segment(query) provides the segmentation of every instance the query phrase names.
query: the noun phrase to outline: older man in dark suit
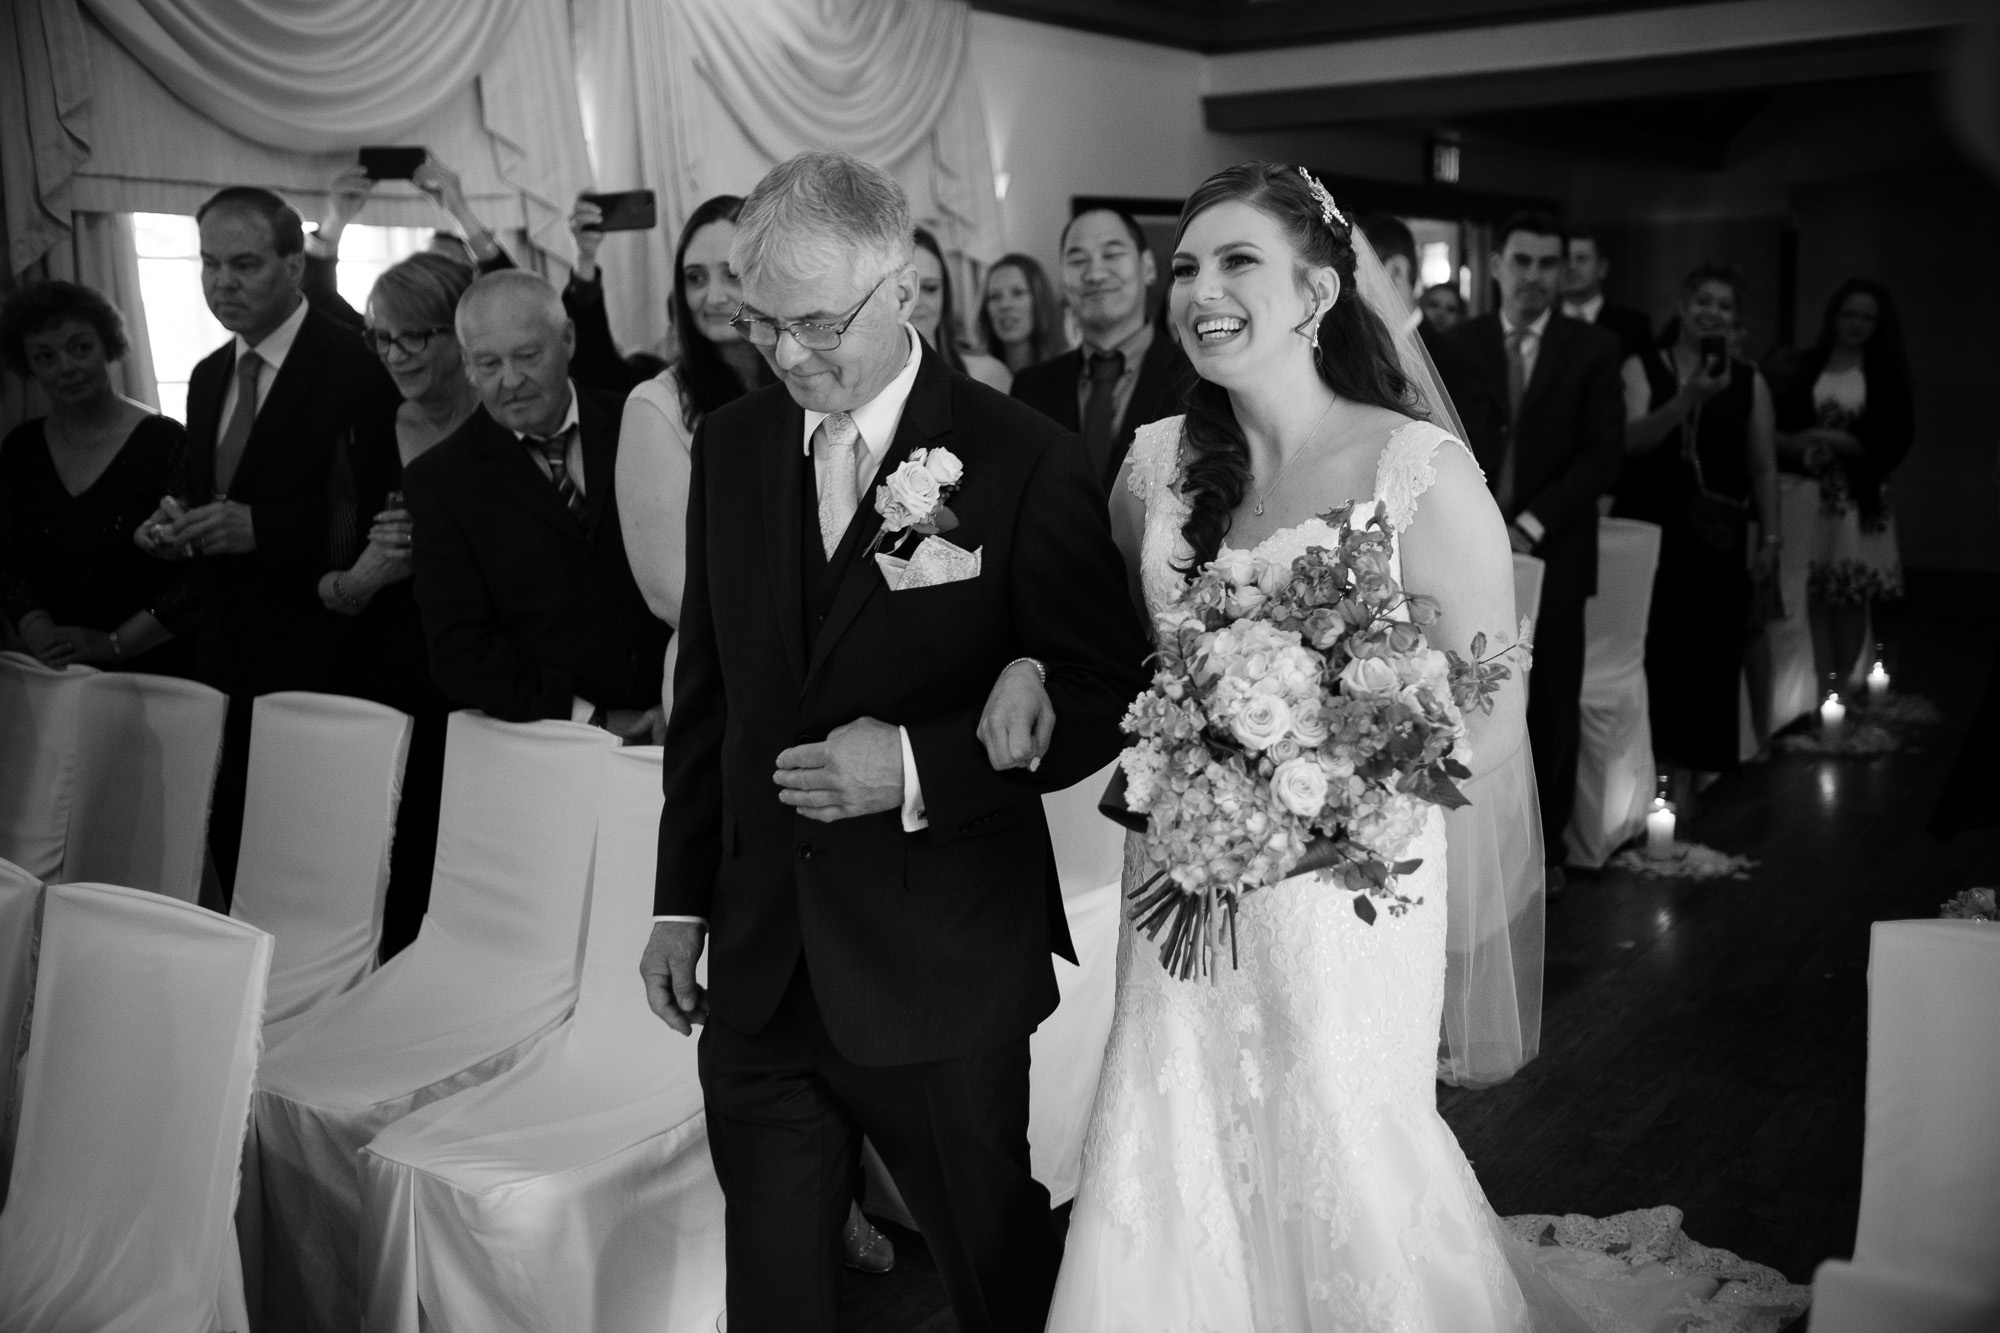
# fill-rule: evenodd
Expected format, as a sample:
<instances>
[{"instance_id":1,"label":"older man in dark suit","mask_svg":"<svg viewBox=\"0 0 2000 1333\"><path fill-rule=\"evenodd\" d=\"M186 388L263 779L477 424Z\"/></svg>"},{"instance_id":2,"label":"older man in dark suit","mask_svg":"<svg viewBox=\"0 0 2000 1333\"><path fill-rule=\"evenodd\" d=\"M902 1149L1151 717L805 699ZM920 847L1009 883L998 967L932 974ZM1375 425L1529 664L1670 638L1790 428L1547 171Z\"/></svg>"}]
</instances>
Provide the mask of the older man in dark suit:
<instances>
[{"instance_id":1,"label":"older man in dark suit","mask_svg":"<svg viewBox=\"0 0 2000 1333\"><path fill-rule=\"evenodd\" d=\"M189 553L199 561L205 606L197 641L201 676L231 696L210 822L210 847L225 898L232 889L242 814L252 699L277 690L330 688L333 640L340 628L315 595L329 536L329 487L356 418L392 412L399 396L385 370L356 334L311 309L301 294L303 233L299 215L268 189L233 186L214 195L198 212L203 289L209 308L235 338L194 367L189 386L186 495L153 514L138 539L162 556Z\"/></svg>"},{"instance_id":2,"label":"older man in dark suit","mask_svg":"<svg viewBox=\"0 0 2000 1333\"><path fill-rule=\"evenodd\" d=\"M555 290L533 273L509 269L480 278L459 301L456 324L464 358L483 404L457 432L409 465L403 481L412 518L414 593L424 623L433 678L449 699L505 720L566 719L595 722L635 742L655 738L662 662L669 630L650 613L629 569L613 493L621 407L616 398L576 387L567 375L575 334Z\"/></svg>"},{"instance_id":3,"label":"older man in dark suit","mask_svg":"<svg viewBox=\"0 0 2000 1333\"><path fill-rule=\"evenodd\" d=\"M1574 798L1584 646L1583 605L1596 588L1598 498L1614 485L1623 451L1624 420L1618 340L1611 334L1561 314L1555 307L1565 257L1562 227L1548 215L1525 213L1504 222L1492 267L1502 295L1501 309L1461 324L1450 335L1483 366L1496 399L1505 407L1506 429L1480 458L1518 551L1530 552L1546 562L1528 703L1528 728L1533 749L1552 887L1560 887L1563 838Z\"/></svg>"},{"instance_id":4,"label":"older man in dark suit","mask_svg":"<svg viewBox=\"0 0 2000 1333\"><path fill-rule=\"evenodd\" d=\"M1157 277L1156 264L1138 222L1122 210L1098 207L1075 216L1063 229L1061 270L1066 299L1084 336L1080 347L1020 371L1012 382L1011 395L1081 436L1095 474L1108 495L1138 426L1178 413L1192 370L1173 336L1149 317L1148 296Z\"/></svg>"}]
</instances>

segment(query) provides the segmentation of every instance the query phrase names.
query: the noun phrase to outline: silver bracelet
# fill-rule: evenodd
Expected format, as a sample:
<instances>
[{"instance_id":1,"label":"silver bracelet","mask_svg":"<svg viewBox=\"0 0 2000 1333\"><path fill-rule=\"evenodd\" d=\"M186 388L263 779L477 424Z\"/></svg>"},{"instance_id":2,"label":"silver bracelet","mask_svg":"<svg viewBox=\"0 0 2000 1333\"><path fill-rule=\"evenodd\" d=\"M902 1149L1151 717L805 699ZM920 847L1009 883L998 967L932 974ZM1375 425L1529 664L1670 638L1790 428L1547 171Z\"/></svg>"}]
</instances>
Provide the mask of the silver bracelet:
<instances>
[{"instance_id":1,"label":"silver bracelet","mask_svg":"<svg viewBox=\"0 0 2000 1333\"><path fill-rule=\"evenodd\" d=\"M114 630L109 633L109 644L111 649L113 660L122 660L122 648L120 642L118 630Z\"/></svg>"},{"instance_id":2,"label":"silver bracelet","mask_svg":"<svg viewBox=\"0 0 2000 1333\"><path fill-rule=\"evenodd\" d=\"M334 573L331 587L336 600L343 606L352 609L360 609L364 604L361 598L351 595L343 586L342 579L344 571L338 571Z\"/></svg>"},{"instance_id":3,"label":"silver bracelet","mask_svg":"<svg viewBox=\"0 0 2000 1333\"><path fill-rule=\"evenodd\" d=\"M1030 665L1035 669L1039 682L1046 687L1047 671L1045 665L1038 659L1028 656L1023 656L1012 660L1003 669L1002 676L1015 665L1025 663Z\"/></svg>"}]
</instances>

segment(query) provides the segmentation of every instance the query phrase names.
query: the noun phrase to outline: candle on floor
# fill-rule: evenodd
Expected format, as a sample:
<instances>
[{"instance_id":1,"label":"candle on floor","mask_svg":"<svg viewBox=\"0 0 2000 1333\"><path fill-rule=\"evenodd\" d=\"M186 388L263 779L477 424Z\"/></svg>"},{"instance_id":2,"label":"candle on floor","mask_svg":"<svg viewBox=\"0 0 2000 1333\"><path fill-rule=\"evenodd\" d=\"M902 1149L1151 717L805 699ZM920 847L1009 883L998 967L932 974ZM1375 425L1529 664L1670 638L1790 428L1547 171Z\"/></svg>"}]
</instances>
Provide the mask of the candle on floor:
<instances>
[{"instance_id":1,"label":"candle on floor","mask_svg":"<svg viewBox=\"0 0 2000 1333\"><path fill-rule=\"evenodd\" d=\"M1866 677L1867 688L1871 699L1880 699L1888 694L1890 683L1890 676L1883 664L1877 660Z\"/></svg>"},{"instance_id":2,"label":"candle on floor","mask_svg":"<svg viewBox=\"0 0 2000 1333\"><path fill-rule=\"evenodd\" d=\"M1651 810L1646 817L1646 856L1651 859L1669 859L1675 854L1675 838L1676 814L1670 804L1662 797L1656 797Z\"/></svg>"},{"instance_id":3,"label":"candle on floor","mask_svg":"<svg viewBox=\"0 0 2000 1333\"><path fill-rule=\"evenodd\" d=\"M1846 706L1837 694L1831 694L1821 706L1820 713L1824 733L1830 736L1838 735L1844 726L1847 710Z\"/></svg>"}]
</instances>

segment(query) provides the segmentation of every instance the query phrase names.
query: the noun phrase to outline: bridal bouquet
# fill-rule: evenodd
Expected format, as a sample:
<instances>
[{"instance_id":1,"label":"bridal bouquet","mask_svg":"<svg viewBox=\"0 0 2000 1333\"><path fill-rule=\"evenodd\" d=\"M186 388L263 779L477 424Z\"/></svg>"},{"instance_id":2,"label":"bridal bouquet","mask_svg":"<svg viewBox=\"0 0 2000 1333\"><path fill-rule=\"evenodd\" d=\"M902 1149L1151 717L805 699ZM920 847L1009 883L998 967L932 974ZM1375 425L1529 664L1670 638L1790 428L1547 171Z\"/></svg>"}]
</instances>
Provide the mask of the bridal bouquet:
<instances>
[{"instance_id":1,"label":"bridal bouquet","mask_svg":"<svg viewBox=\"0 0 2000 1333\"><path fill-rule=\"evenodd\" d=\"M1178 602L1158 617L1159 647L1152 686L1131 705L1122 727L1137 739L1120 757L1124 788L1107 794L1105 812L1144 832L1150 876L1130 895L1134 919L1161 947L1162 966L1184 978L1208 972L1216 940L1226 926L1234 959L1236 910L1242 895L1310 870L1331 886L1354 893L1354 911L1372 926L1379 902L1396 916L1418 902L1400 893L1396 880L1422 863L1406 857L1434 805L1450 808L1468 804L1456 783L1466 777L1464 711L1489 708L1509 668L1484 658L1484 635L1472 641L1472 661L1429 646L1422 631L1439 617L1435 600L1405 592L1391 575L1394 538L1378 514L1356 525L1348 505L1323 516L1335 535L1284 565L1229 551L1197 573Z\"/></svg>"}]
</instances>

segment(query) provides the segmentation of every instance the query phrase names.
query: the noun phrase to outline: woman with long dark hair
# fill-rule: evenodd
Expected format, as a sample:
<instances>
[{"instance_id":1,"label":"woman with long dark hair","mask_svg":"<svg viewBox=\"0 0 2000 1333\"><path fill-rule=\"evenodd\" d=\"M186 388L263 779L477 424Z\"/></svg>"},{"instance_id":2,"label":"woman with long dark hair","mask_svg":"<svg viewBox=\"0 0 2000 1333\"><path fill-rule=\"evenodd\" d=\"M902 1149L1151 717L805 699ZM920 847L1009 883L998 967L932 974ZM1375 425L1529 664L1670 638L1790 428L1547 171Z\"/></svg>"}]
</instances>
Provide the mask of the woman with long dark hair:
<instances>
[{"instance_id":1,"label":"woman with long dark hair","mask_svg":"<svg viewBox=\"0 0 2000 1333\"><path fill-rule=\"evenodd\" d=\"M689 217L676 246L670 301L671 320L683 347L677 363L632 389L623 414L615 485L621 525L633 574L653 613L672 627L678 625L685 564L685 522L689 490L692 435L704 416L755 387L775 382L759 353L731 323L741 304L741 288L727 258L743 201L727 194L704 201ZM677 654L670 640L662 685L663 715L671 712L672 664Z\"/></svg>"},{"instance_id":2,"label":"woman with long dark hair","mask_svg":"<svg viewBox=\"0 0 2000 1333\"><path fill-rule=\"evenodd\" d=\"M1901 596L1903 583L1887 478L1908 452L1915 432L1911 375L1898 312L1890 293L1878 282L1856 278L1843 283L1828 301L1817 343L1801 357L1796 376L1775 401L1780 464L1819 482L1819 518L1808 583L1816 667L1825 689L1849 691L1868 666L1861 653L1868 639L1873 601Z\"/></svg>"},{"instance_id":3,"label":"woman with long dark hair","mask_svg":"<svg viewBox=\"0 0 2000 1333\"><path fill-rule=\"evenodd\" d=\"M1004 363L1010 375L1068 351L1070 342L1065 335L1061 302L1054 287L1039 263L1031 257L1017 252L1004 255L987 271L977 322L980 340L988 354Z\"/></svg>"},{"instance_id":4,"label":"woman with long dark hair","mask_svg":"<svg viewBox=\"0 0 2000 1333\"><path fill-rule=\"evenodd\" d=\"M1012 374L999 359L962 348L951 281L942 248L933 233L920 226L914 230L914 258L918 271L918 298L910 319L913 327L955 373L967 375L1005 394L1011 385Z\"/></svg>"}]
</instances>

